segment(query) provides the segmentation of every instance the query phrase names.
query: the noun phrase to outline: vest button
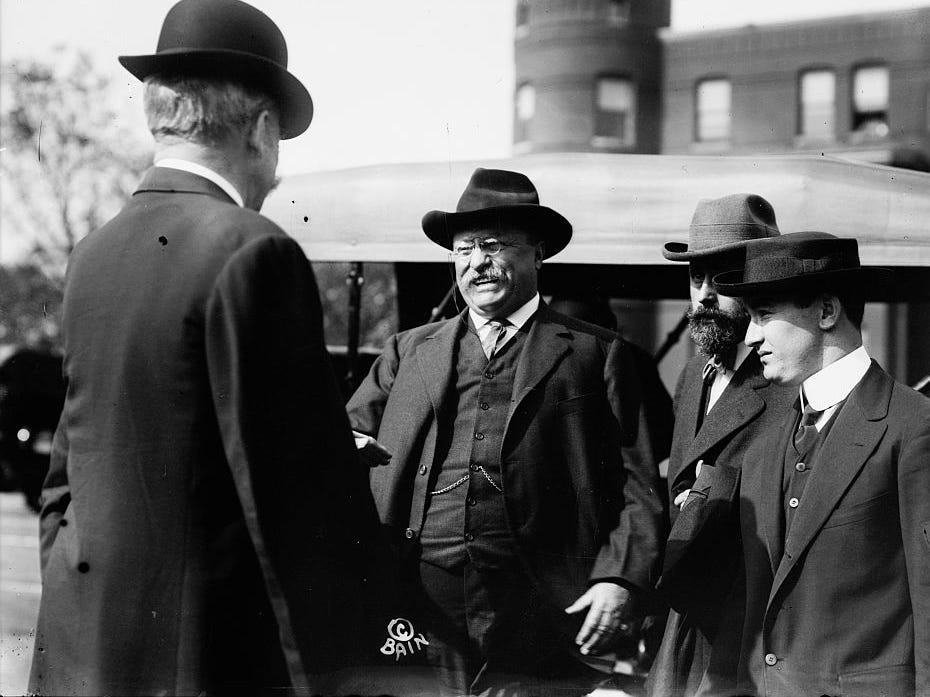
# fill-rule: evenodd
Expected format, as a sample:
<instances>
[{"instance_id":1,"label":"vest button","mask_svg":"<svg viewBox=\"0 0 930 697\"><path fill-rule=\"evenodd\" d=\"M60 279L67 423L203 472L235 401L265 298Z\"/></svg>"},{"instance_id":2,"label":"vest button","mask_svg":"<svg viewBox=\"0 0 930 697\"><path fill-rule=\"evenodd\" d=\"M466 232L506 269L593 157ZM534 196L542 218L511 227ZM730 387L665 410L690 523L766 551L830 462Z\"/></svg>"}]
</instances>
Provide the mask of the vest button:
<instances>
[{"instance_id":1,"label":"vest button","mask_svg":"<svg viewBox=\"0 0 930 697\"><path fill-rule=\"evenodd\" d=\"M789 501L788 503L789 507L793 508L797 508L799 504L799 499L795 497L792 497Z\"/></svg>"},{"instance_id":2,"label":"vest button","mask_svg":"<svg viewBox=\"0 0 930 697\"><path fill-rule=\"evenodd\" d=\"M421 475L426 475L428 470L426 466L425 465L420 467L419 471Z\"/></svg>"},{"instance_id":3,"label":"vest button","mask_svg":"<svg viewBox=\"0 0 930 697\"><path fill-rule=\"evenodd\" d=\"M484 439L484 434L480 432L476 432L474 437L475 437L476 440L480 441Z\"/></svg>"},{"instance_id":4,"label":"vest button","mask_svg":"<svg viewBox=\"0 0 930 697\"><path fill-rule=\"evenodd\" d=\"M469 496L466 500L467 505L472 506L476 505L476 500L473 496Z\"/></svg>"},{"instance_id":5,"label":"vest button","mask_svg":"<svg viewBox=\"0 0 930 697\"><path fill-rule=\"evenodd\" d=\"M494 373L489 370L484 372L484 377L488 379L492 379L494 377Z\"/></svg>"},{"instance_id":6,"label":"vest button","mask_svg":"<svg viewBox=\"0 0 930 697\"><path fill-rule=\"evenodd\" d=\"M474 463L469 465L469 469L474 472L476 472L479 470L479 466L478 465Z\"/></svg>"},{"instance_id":7,"label":"vest button","mask_svg":"<svg viewBox=\"0 0 930 697\"><path fill-rule=\"evenodd\" d=\"M774 653L767 653L764 658L765 663L769 666L774 666L778 660Z\"/></svg>"},{"instance_id":8,"label":"vest button","mask_svg":"<svg viewBox=\"0 0 930 697\"><path fill-rule=\"evenodd\" d=\"M803 462L799 462L795 465L795 469L799 472L804 472L807 468L806 464Z\"/></svg>"},{"instance_id":9,"label":"vest button","mask_svg":"<svg viewBox=\"0 0 930 697\"><path fill-rule=\"evenodd\" d=\"M90 568L89 564L86 562L80 562L77 567L78 571L83 574L88 572Z\"/></svg>"},{"instance_id":10,"label":"vest button","mask_svg":"<svg viewBox=\"0 0 930 697\"><path fill-rule=\"evenodd\" d=\"M69 524L67 519L63 518L61 520L60 518L59 524L61 527L65 527Z\"/></svg>"},{"instance_id":11,"label":"vest button","mask_svg":"<svg viewBox=\"0 0 930 697\"><path fill-rule=\"evenodd\" d=\"M489 404L486 402L481 402L479 405L482 410L488 410L489 408Z\"/></svg>"},{"instance_id":12,"label":"vest button","mask_svg":"<svg viewBox=\"0 0 930 697\"><path fill-rule=\"evenodd\" d=\"M416 536L416 532L411 528L407 528L404 534L406 539L414 539Z\"/></svg>"},{"instance_id":13,"label":"vest button","mask_svg":"<svg viewBox=\"0 0 930 697\"><path fill-rule=\"evenodd\" d=\"M465 533L464 537L466 541L470 542L474 540L474 536L473 534L469 532L470 533Z\"/></svg>"}]
</instances>

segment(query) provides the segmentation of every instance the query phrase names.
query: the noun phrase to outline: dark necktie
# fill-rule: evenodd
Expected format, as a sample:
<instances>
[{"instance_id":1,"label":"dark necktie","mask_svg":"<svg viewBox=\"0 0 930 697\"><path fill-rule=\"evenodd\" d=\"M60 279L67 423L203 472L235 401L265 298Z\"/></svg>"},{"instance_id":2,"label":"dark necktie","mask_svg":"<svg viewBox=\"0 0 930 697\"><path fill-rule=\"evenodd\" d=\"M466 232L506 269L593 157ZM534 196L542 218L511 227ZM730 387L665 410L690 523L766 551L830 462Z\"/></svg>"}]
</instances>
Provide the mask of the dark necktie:
<instances>
[{"instance_id":1,"label":"dark necktie","mask_svg":"<svg viewBox=\"0 0 930 697\"><path fill-rule=\"evenodd\" d=\"M809 404L805 404L799 422L798 428L795 433L793 439L793 443L795 450L800 457L806 455L817 439L819 433L815 424L823 412L814 409Z\"/></svg>"},{"instance_id":2,"label":"dark necktie","mask_svg":"<svg viewBox=\"0 0 930 697\"><path fill-rule=\"evenodd\" d=\"M704 367L702 373L702 388L699 406L699 410L696 427L696 433L700 430L707 411L707 407L710 395L710 392L718 371L716 362L711 358Z\"/></svg>"},{"instance_id":3,"label":"dark necktie","mask_svg":"<svg viewBox=\"0 0 930 697\"><path fill-rule=\"evenodd\" d=\"M489 329L482 343L482 347L486 356L490 360L503 344L507 335L507 328L511 323L506 319L499 319L495 318L488 322Z\"/></svg>"}]
</instances>

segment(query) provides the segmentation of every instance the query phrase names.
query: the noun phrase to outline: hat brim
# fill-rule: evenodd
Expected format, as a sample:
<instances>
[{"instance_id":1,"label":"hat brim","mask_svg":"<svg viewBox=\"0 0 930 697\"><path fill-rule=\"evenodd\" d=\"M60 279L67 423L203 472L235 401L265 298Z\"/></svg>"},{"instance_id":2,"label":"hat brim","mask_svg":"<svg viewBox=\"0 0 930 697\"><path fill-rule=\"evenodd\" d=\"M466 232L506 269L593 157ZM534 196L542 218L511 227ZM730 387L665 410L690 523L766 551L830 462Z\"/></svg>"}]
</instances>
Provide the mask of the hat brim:
<instances>
[{"instance_id":1,"label":"hat brim","mask_svg":"<svg viewBox=\"0 0 930 697\"><path fill-rule=\"evenodd\" d=\"M729 271L718 274L712 280L718 293L731 297L741 297L773 294L774 295L815 290L825 288L857 285L867 289L871 284L886 282L892 273L890 269L878 267L861 267L857 268L818 272L756 282L743 282L743 270Z\"/></svg>"},{"instance_id":2,"label":"hat brim","mask_svg":"<svg viewBox=\"0 0 930 697\"><path fill-rule=\"evenodd\" d=\"M664 258L673 261L688 262L695 259L699 259L736 252L744 250L748 240L743 240L702 249L696 250L690 250L688 243L673 242L669 242L664 245L662 252Z\"/></svg>"},{"instance_id":3,"label":"hat brim","mask_svg":"<svg viewBox=\"0 0 930 697\"><path fill-rule=\"evenodd\" d=\"M563 250L570 241L572 234L572 227L568 220L551 208L534 204L518 204L512 205L491 207L465 212L447 212L435 210L429 212L422 218L422 228L427 237L438 245L451 250L453 236L459 232L478 229L489 230L500 228L515 228L537 236L545 243L544 258L548 258Z\"/></svg>"},{"instance_id":4,"label":"hat brim","mask_svg":"<svg viewBox=\"0 0 930 697\"><path fill-rule=\"evenodd\" d=\"M281 140L297 137L308 128L313 116L313 103L307 88L293 75L274 61L249 53L231 50L178 49L147 55L119 56L118 60L130 73L140 80L159 73L169 73L220 76L252 85L269 94L279 106L280 112Z\"/></svg>"}]
</instances>

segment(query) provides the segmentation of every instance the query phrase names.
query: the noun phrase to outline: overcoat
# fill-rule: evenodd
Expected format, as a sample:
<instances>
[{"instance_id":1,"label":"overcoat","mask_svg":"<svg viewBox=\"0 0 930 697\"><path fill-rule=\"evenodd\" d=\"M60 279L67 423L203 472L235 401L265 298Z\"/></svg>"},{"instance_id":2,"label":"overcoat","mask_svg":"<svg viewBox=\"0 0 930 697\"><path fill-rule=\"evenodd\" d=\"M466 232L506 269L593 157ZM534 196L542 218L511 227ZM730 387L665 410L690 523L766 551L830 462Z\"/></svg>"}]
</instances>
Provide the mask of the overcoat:
<instances>
[{"instance_id":1,"label":"overcoat","mask_svg":"<svg viewBox=\"0 0 930 697\"><path fill-rule=\"evenodd\" d=\"M720 690L710 678L707 693L793 697L836 695L845 697L930 695L930 413L930 400L891 379L875 362L841 407L820 448L787 536L784 522L783 461L797 416L792 409L779 428L753 444L743 459L740 510L746 573L745 619L722 626L715 649L739 655L739 683L735 691ZM716 674L713 657L709 678Z\"/></svg>"},{"instance_id":2,"label":"overcoat","mask_svg":"<svg viewBox=\"0 0 930 697\"><path fill-rule=\"evenodd\" d=\"M564 631L562 638L569 647L581 621L563 613L595 580L617 580L647 595L657 579L665 513L642 405L642 395L625 342L612 332L553 312L542 302L532 321L517 365L513 392L500 449L503 494L508 525L521 562ZM394 455L390 464L373 471L371 484L381 521L404 555L416 555L437 438L437 423L455 416L448 413L446 396L454 386L455 351L461 322L468 322L465 311L454 318L403 332L391 338L348 405L353 428L376 437Z\"/></svg>"},{"instance_id":3,"label":"overcoat","mask_svg":"<svg viewBox=\"0 0 930 697\"><path fill-rule=\"evenodd\" d=\"M698 430L705 356L694 356L684 367L677 383L675 398L675 427L668 472L670 499L681 488L689 488L697 495L680 513L674 505L671 510L673 520L658 589L671 607L663 639L647 683L649 694L658 697L694 695L710 660L711 646L726 598L732 593L742 564L736 491L742 459L751 443L779 423L796 397L795 389L778 386L765 379L758 356L754 350L743 361ZM689 487L684 480L694 477L695 465L702 462L701 476Z\"/></svg>"},{"instance_id":4,"label":"overcoat","mask_svg":"<svg viewBox=\"0 0 930 697\"><path fill-rule=\"evenodd\" d=\"M69 265L63 307L64 357L67 396L55 439L40 521L43 586L29 689L40 694L256 694L268 689L311 684L311 674L329 669L341 645L334 629L353 603L340 592L355 587L355 556L378 521L324 346L319 298L311 267L297 243L259 213L236 206L219 187L199 176L167 168L153 168L120 214L76 245Z\"/></svg>"}]
</instances>

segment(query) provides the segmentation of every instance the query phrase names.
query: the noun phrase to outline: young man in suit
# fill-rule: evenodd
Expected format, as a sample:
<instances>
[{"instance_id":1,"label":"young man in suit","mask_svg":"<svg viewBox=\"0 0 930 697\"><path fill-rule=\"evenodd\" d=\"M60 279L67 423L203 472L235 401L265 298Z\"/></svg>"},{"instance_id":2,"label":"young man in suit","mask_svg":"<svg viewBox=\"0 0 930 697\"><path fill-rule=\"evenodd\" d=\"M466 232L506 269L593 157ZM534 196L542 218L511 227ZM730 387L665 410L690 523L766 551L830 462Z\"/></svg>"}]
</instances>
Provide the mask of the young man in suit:
<instances>
[{"instance_id":1,"label":"young man in suit","mask_svg":"<svg viewBox=\"0 0 930 697\"><path fill-rule=\"evenodd\" d=\"M69 264L63 306L64 366L68 392L55 438L40 523L43 585L29 692L40 694L265 694L291 685L313 690L312 674L334 668L359 627L351 622L357 599L340 595L354 586L359 542L378 529L376 514L325 348L320 303L311 267L298 244L257 211L274 184L279 139L298 136L309 126L313 106L307 90L286 68L287 47L279 29L267 16L239 0L181 0L166 15L155 55L121 57L122 64L144 83L144 109L156 143L155 163L120 214L77 244Z\"/></svg>"},{"instance_id":2,"label":"young man in suit","mask_svg":"<svg viewBox=\"0 0 930 697\"><path fill-rule=\"evenodd\" d=\"M698 202L689 230L689 243L666 243L664 257L689 264L691 308L689 315L690 333L700 353L687 363L679 378L675 398L675 426L668 471L668 482L672 524L660 588L671 606L662 641L648 680L649 693L658 697L693 696L705 672L724 601L734 589L741 561L736 510L725 498L707 499L709 483L716 479L718 490L724 481L735 489L742 457L752 440L778 420L790 404L790 391L773 385L764 377L758 357L742 342L749 319L742 301L722 294L712 281L715 274L742 266L746 242L779 235L772 205L756 194L736 194Z\"/></svg>"},{"instance_id":3,"label":"young man in suit","mask_svg":"<svg viewBox=\"0 0 930 697\"><path fill-rule=\"evenodd\" d=\"M856 241L818 232L801 232L748 244L744 269L714 277L720 292L744 298L751 317L745 340L759 355L766 378L794 389L796 404L778 427L753 443L744 456L740 500L746 590L743 621L721 626L718 650L738 657L736 687L708 692L773 697L819 696L930 695L930 401L891 378L868 355L861 336L864 290L881 281L883 270L860 267Z\"/></svg>"},{"instance_id":4,"label":"young man in suit","mask_svg":"<svg viewBox=\"0 0 930 697\"><path fill-rule=\"evenodd\" d=\"M418 604L414 628L427 634L429 663L437 668L448 692L460 695L507 689L509 694L587 694L596 678L582 663L631 630L637 607L657 576L664 511L639 388L627 347L615 333L554 313L539 299L538 274L544 259L558 253L570 241L571 224L554 210L540 205L536 189L525 175L509 171L477 169L453 213L432 210L422 221L428 238L450 251L458 286L468 307L456 317L394 335L349 403L350 418L366 453L373 450L372 436L392 454L389 464L372 470L372 487L383 524L402 552Z\"/></svg>"}]
</instances>

